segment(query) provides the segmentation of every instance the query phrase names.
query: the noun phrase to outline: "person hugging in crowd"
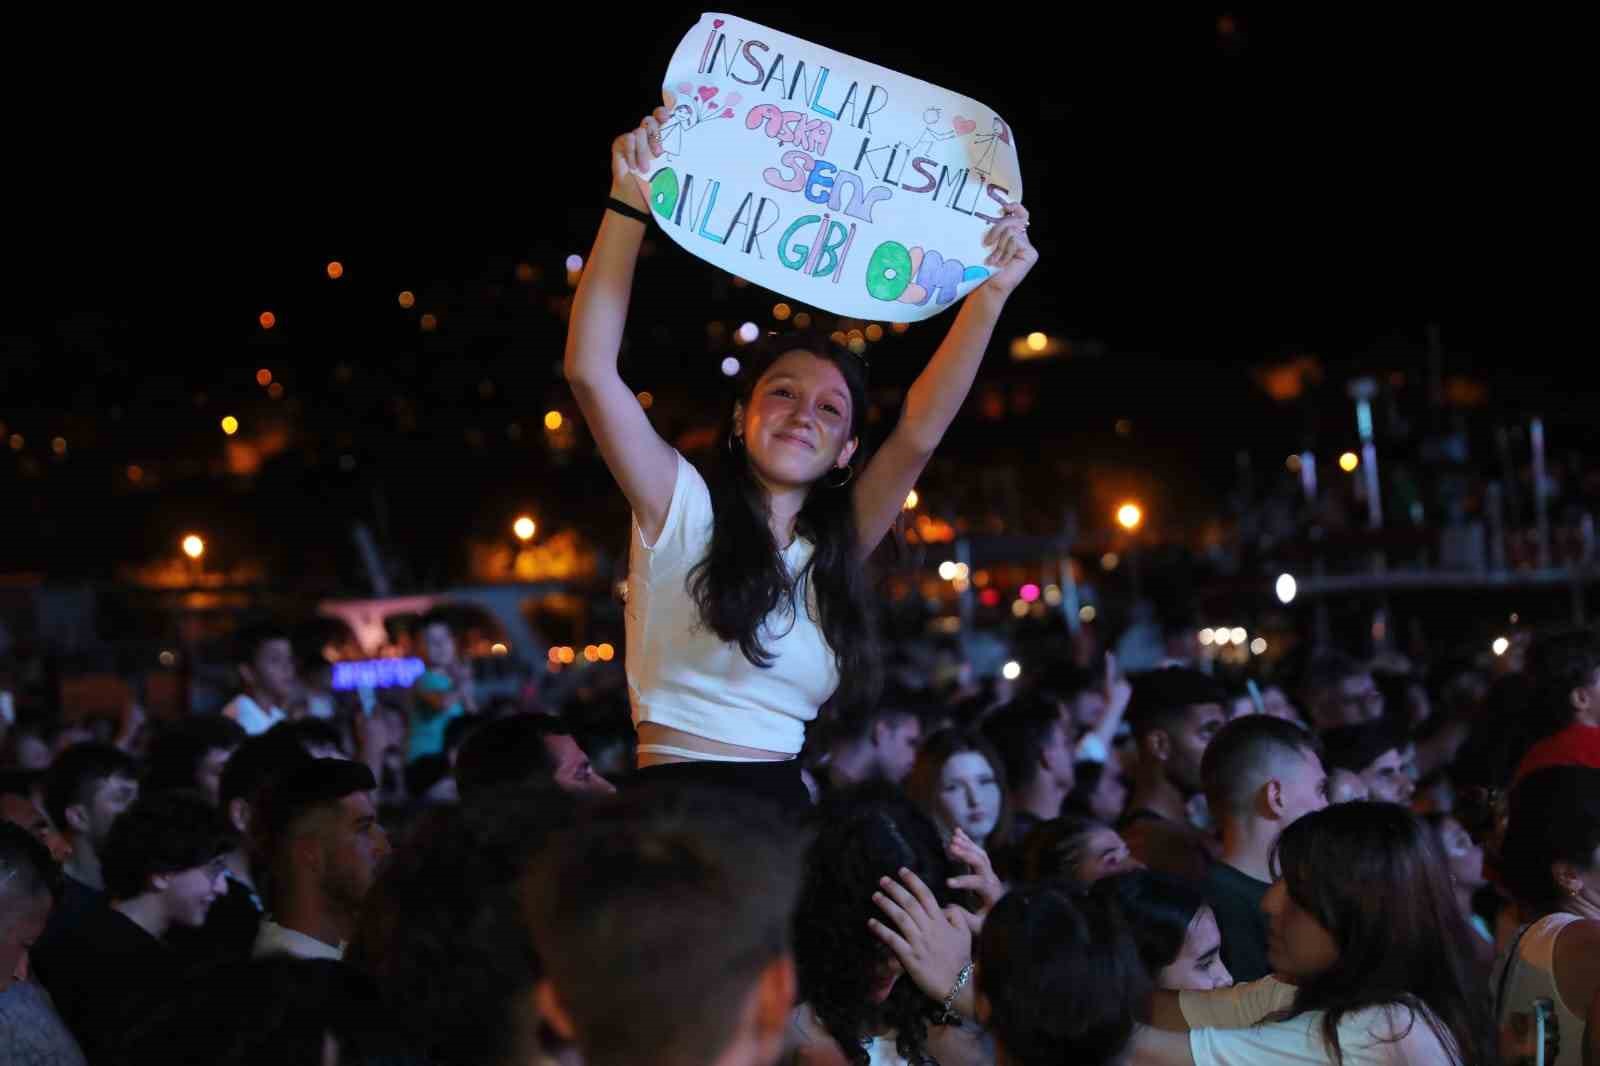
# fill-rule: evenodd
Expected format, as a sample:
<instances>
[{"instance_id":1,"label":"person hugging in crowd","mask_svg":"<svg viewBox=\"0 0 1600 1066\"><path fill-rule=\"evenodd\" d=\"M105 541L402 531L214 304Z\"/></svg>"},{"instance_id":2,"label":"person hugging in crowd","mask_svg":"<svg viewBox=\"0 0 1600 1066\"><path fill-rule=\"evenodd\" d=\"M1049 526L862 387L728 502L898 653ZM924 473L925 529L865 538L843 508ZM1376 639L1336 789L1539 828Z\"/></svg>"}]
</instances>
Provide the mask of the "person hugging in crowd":
<instances>
[{"instance_id":1,"label":"person hugging in crowd","mask_svg":"<svg viewBox=\"0 0 1600 1066\"><path fill-rule=\"evenodd\" d=\"M1207 991L1229 987L1235 982L1221 956L1223 939L1214 913L1199 886L1154 871L1138 870L1103 879L1095 889L1113 899L1128 923L1143 962L1156 988L1176 991Z\"/></svg>"},{"instance_id":2,"label":"person hugging in crowd","mask_svg":"<svg viewBox=\"0 0 1600 1066\"><path fill-rule=\"evenodd\" d=\"M1473 935L1454 903L1445 861L1425 823L1405 809L1388 803L1362 802L1335 805L1306 815L1284 829L1276 851L1277 878L1262 904L1269 921L1269 961L1273 976L1214 992L1155 992L1149 1027L1136 1035L1129 1066L1207 1066L1240 1063L1303 1063L1309 1066L1402 1063L1477 1066L1498 1061L1496 1035L1480 977L1470 954Z\"/></svg>"}]
</instances>

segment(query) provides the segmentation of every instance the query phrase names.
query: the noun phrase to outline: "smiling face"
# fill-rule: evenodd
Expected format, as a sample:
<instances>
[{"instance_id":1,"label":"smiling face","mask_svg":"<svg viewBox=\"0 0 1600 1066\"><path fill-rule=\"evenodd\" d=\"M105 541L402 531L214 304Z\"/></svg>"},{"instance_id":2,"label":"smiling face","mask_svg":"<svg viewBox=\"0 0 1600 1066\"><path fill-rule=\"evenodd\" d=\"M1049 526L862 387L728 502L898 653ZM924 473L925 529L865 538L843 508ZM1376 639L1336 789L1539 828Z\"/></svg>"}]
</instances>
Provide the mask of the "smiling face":
<instances>
[{"instance_id":1,"label":"smiling face","mask_svg":"<svg viewBox=\"0 0 1600 1066\"><path fill-rule=\"evenodd\" d=\"M834 468L847 465L858 443L852 436L854 416L850 387L836 364L800 349L783 354L758 380L747 403L738 405L735 411L736 433L742 440L756 476L770 489L808 488Z\"/></svg>"}]
</instances>

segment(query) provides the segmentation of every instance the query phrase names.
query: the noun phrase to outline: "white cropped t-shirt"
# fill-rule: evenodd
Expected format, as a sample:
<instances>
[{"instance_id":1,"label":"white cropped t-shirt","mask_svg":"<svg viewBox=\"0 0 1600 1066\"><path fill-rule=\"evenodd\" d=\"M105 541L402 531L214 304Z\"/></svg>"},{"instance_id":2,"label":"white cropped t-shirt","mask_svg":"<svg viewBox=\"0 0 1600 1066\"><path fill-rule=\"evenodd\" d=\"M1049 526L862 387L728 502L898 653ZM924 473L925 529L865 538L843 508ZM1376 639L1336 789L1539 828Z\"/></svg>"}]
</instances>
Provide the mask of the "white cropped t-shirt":
<instances>
[{"instance_id":1,"label":"white cropped t-shirt","mask_svg":"<svg viewBox=\"0 0 1600 1066\"><path fill-rule=\"evenodd\" d=\"M802 749L806 724L816 718L820 705L832 695L839 681L835 656L817 624L815 596L809 580L802 582L800 611L781 606L763 623L763 644L775 658L770 668L757 667L746 658L735 643L723 641L701 623L698 607L686 588L690 569L703 559L710 542L713 522L710 492L697 469L678 453L675 485L665 522L654 544L646 544L635 517L632 528L625 623L627 646L625 659L634 723L652 722L713 741L793 755ZM791 574L798 574L810 560L813 544L798 536L781 555Z\"/></svg>"}]
</instances>

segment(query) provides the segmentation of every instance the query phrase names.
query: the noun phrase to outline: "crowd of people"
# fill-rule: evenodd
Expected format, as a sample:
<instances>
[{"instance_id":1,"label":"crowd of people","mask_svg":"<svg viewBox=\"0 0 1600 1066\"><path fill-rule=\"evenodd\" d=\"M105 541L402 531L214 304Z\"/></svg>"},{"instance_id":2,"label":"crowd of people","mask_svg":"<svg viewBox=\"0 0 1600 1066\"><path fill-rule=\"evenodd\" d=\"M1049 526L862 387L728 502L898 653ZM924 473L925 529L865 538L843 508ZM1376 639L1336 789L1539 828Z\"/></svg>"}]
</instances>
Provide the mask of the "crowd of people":
<instances>
[{"instance_id":1,"label":"crowd of people","mask_svg":"<svg viewBox=\"0 0 1600 1066\"><path fill-rule=\"evenodd\" d=\"M866 365L821 337L782 337L749 347L716 469L700 470L660 438L616 370L631 277L651 205L646 182L665 107L612 143L613 195L573 304L566 376L632 511L625 676L632 721L620 750L570 708L480 702L446 618L422 618L416 637L429 666L396 709L304 699L289 632L267 625L242 627L236 657L240 694L219 712L97 738L36 723L9 731L0 756L0 1061L23 1063L438 1066L820 1066L1325 1063L1576 1066L1600 1046L1600 772L1600 638L1586 630L1548 634L1493 678L1468 665L1367 662L1324 648L1295 676L1229 684L1207 660L1177 661L1123 678L1112 658L1085 648L1001 691L886 671L865 566L966 395L1008 295L1036 261L1024 208L1009 204L987 235L989 280L968 296L889 434L868 458L859 445Z\"/></svg>"},{"instance_id":2,"label":"crowd of people","mask_svg":"<svg viewBox=\"0 0 1600 1066\"><path fill-rule=\"evenodd\" d=\"M1228 685L1191 662L1123 678L1050 670L1000 704L947 689L890 689L871 710L817 723L797 763L807 796L794 806L733 784L597 772L564 713L493 707L451 719L445 781L396 805L378 787L386 759L359 707L243 727L225 714L158 723L132 746L68 740L43 769L23 769L11 735L0 787L0 1061L25 1063L324 1062L504 1066L533 1063L1389 1063L1584 1062L1600 979L1600 635L1574 630L1537 639L1522 669L1477 687L1478 699L1418 720L1385 700L1371 666L1333 651L1314 657L1301 686L1279 684L1271 708L1230 700ZM281 631L256 627L242 633L241 663ZM1425 774L1420 751L1443 733L1453 735ZM419 699L411 714L446 715L454 704ZM388 748L410 749L409 737L382 733ZM1523 697L1512 711L1495 694L1511 688Z\"/></svg>"}]
</instances>

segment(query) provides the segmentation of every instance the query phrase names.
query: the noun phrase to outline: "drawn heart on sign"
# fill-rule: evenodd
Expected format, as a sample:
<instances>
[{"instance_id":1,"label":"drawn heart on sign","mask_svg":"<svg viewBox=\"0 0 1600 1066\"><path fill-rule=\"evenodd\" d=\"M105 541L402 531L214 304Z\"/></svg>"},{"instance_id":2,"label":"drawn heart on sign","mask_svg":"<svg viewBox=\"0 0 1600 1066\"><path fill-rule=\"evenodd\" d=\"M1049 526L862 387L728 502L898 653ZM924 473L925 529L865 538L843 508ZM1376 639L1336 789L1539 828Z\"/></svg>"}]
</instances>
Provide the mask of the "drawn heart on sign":
<instances>
[{"instance_id":1,"label":"drawn heart on sign","mask_svg":"<svg viewBox=\"0 0 1600 1066\"><path fill-rule=\"evenodd\" d=\"M694 91L694 88L692 84L687 82L681 82L676 87L678 92L684 95L688 95Z\"/></svg>"},{"instance_id":2,"label":"drawn heart on sign","mask_svg":"<svg viewBox=\"0 0 1600 1066\"><path fill-rule=\"evenodd\" d=\"M708 102L717 94L717 88L713 86L700 86L697 94L702 102Z\"/></svg>"},{"instance_id":3,"label":"drawn heart on sign","mask_svg":"<svg viewBox=\"0 0 1600 1066\"><path fill-rule=\"evenodd\" d=\"M734 93L725 98L725 104L730 107L737 106L740 102L742 98L740 94Z\"/></svg>"},{"instance_id":4,"label":"drawn heart on sign","mask_svg":"<svg viewBox=\"0 0 1600 1066\"><path fill-rule=\"evenodd\" d=\"M736 114L732 108L726 108L722 113L721 117L726 118L731 118Z\"/></svg>"},{"instance_id":5,"label":"drawn heart on sign","mask_svg":"<svg viewBox=\"0 0 1600 1066\"><path fill-rule=\"evenodd\" d=\"M959 116L955 116L952 121L952 126L958 135L965 136L975 131L977 127L976 121Z\"/></svg>"},{"instance_id":6,"label":"drawn heart on sign","mask_svg":"<svg viewBox=\"0 0 1600 1066\"><path fill-rule=\"evenodd\" d=\"M716 19L713 23L714 29L719 29L725 24L723 19Z\"/></svg>"}]
</instances>

